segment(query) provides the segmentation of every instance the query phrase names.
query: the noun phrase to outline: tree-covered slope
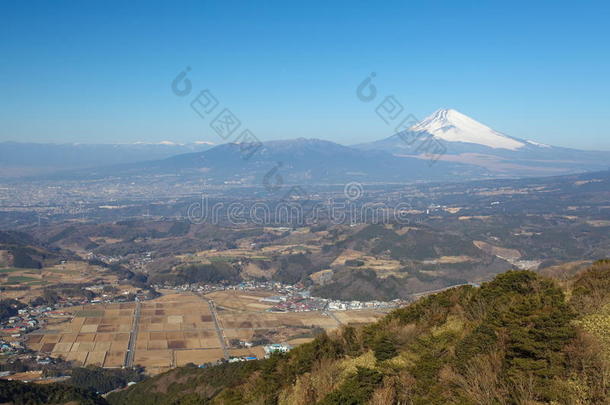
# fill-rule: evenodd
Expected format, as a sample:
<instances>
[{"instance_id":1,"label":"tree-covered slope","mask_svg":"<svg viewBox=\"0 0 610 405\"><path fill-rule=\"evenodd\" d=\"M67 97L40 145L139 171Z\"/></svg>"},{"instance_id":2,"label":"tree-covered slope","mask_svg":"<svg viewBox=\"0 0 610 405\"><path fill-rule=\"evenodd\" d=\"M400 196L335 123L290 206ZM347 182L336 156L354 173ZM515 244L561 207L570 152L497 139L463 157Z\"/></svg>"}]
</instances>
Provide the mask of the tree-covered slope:
<instances>
[{"instance_id":1,"label":"tree-covered slope","mask_svg":"<svg viewBox=\"0 0 610 405\"><path fill-rule=\"evenodd\" d=\"M46 385L28 384L17 381L12 381L0 380L0 404L28 405L58 404L83 405L106 405L108 404L103 398L91 391L85 390L64 384L50 384Z\"/></svg>"}]
</instances>

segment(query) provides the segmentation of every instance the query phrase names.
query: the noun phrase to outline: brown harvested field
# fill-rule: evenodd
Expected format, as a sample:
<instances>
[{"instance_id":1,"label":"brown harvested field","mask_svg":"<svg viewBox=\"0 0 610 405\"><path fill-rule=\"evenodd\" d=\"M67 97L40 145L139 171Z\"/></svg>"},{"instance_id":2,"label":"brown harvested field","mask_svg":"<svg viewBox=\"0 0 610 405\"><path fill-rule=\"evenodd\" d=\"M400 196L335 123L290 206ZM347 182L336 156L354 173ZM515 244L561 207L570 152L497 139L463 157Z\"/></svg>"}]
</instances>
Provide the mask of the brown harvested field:
<instances>
[{"instance_id":1,"label":"brown harvested field","mask_svg":"<svg viewBox=\"0 0 610 405\"><path fill-rule=\"evenodd\" d=\"M81 342L77 344L73 344L72 347L78 347L78 349L76 349L80 352L88 352L93 351L94 346L94 342ZM70 352L71 351L76 351L71 348Z\"/></svg>"},{"instance_id":2,"label":"brown harvested field","mask_svg":"<svg viewBox=\"0 0 610 405\"><path fill-rule=\"evenodd\" d=\"M121 367L124 366L126 353L122 351L116 351L114 352L110 351L112 352L107 352L106 355L104 363L104 367L111 368Z\"/></svg>"},{"instance_id":3,"label":"brown harvested field","mask_svg":"<svg viewBox=\"0 0 610 405\"><path fill-rule=\"evenodd\" d=\"M293 336L302 337L311 333L313 327L318 327L327 330L332 330L337 328L341 325L332 317L318 311L291 313L270 312L262 311L251 303L272 294L270 292L260 293L249 291L218 291L205 296L214 299L220 309L218 313L218 320L227 343L234 338L243 341L250 341L257 337L263 336L275 343L290 341ZM300 340L296 340L293 344L300 344L312 339L307 337ZM226 303L221 306L220 302Z\"/></svg>"},{"instance_id":4,"label":"brown harvested field","mask_svg":"<svg viewBox=\"0 0 610 405\"><path fill-rule=\"evenodd\" d=\"M93 352L89 352L86 361L85 365L88 365L103 366L106 356L106 351L91 351Z\"/></svg>"},{"instance_id":5,"label":"brown harvested field","mask_svg":"<svg viewBox=\"0 0 610 405\"><path fill-rule=\"evenodd\" d=\"M67 334L62 334L61 337L60 342L68 342L73 343L75 342L78 335L77 333L65 333Z\"/></svg>"},{"instance_id":6,"label":"brown harvested field","mask_svg":"<svg viewBox=\"0 0 610 405\"><path fill-rule=\"evenodd\" d=\"M28 338L28 342L32 344L41 342L44 336L45 335L29 335Z\"/></svg>"},{"instance_id":7,"label":"brown harvested field","mask_svg":"<svg viewBox=\"0 0 610 405\"><path fill-rule=\"evenodd\" d=\"M76 337L76 342L93 342L95 339L96 334L89 334L79 333Z\"/></svg>"},{"instance_id":8,"label":"brown harvested field","mask_svg":"<svg viewBox=\"0 0 610 405\"><path fill-rule=\"evenodd\" d=\"M239 311L263 312L267 309L272 307L273 303L261 301L263 298L273 296L274 294L268 291L248 291L226 290L224 291L218 291L206 294L207 298L214 300L218 307Z\"/></svg>"},{"instance_id":9,"label":"brown harvested field","mask_svg":"<svg viewBox=\"0 0 610 405\"><path fill-rule=\"evenodd\" d=\"M163 350L168 349L168 344L167 340L154 340L150 341L147 341L143 346L143 350Z\"/></svg>"},{"instance_id":10,"label":"brown harvested field","mask_svg":"<svg viewBox=\"0 0 610 405\"><path fill-rule=\"evenodd\" d=\"M106 283L113 283L118 281L117 276L109 272L102 267L82 262L70 261L65 263L56 265L52 267L44 268L42 274L45 280L47 280L51 283L85 283L101 279Z\"/></svg>"},{"instance_id":11,"label":"brown harvested field","mask_svg":"<svg viewBox=\"0 0 610 405\"><path fill-rule=\"evenodd\" d=\"M97 324L93 325L84 325L80 328L80 332L83 333L93 333L97 332L98 326Z\"/></svg>"},{"instance_id":12,"label":"brown harvested field","mask_svg":"<svg viewBox=\"0 0 610 405\"><path fill-rule=\"evenodd\" d=\"M278 314L278 319L282 325L292 325L315 326L327 329L335 328L338 326L336 321L331 317L319 311L309 311L311 312L295 313L286 313Z\"/></svg>"},{"instance_id":13,"label":"brown harvested field","mask_svg":"<svg viewBox=\"0 0 610 405\"><path fill-rule=\"evenodd\" d=\"M134 360L135 364L141 365L145 367L171 367L173 364L173 350L143 350L141 351L136 351Z\"/></svg>"},{"instance_id":14,"label":"brown harvested field","mask_svg":"<svg viewBox=\"0 0 610 405\"><path fill-rule=\"evenodd\" d=\"M401 268L400 262L396 260L381 259L376 257L366 255L362 252L354 250L347 249L331 263L330 267L341 266L345 265L346 261L353 260L358 260L363 262L362 266L373 271L381 278L386 278L392 275L398 277L404 277L407 273L397 271Z\"/></svg>"},{"instance_id":15,"label":"brown harvested field","mask_svg":"<svg viewBox=\"0 0 610 405\"><path fill-rule=\"evenodd\" d=\"M226 338L229 339L237 339L245 341L250 341L252 338L254 334L255 330L253 329L224 329L223 331ZM261 331L268 331L266 330L258 330Z\"/></svg>"},{"instance_id":16,"label":"brown harvested field","mask_svg":"<svg viewBox=\"0 0 610 405\"><path fill-rule=\"evenodd\" d=\"M301 338L291 339L287 341L287 343L293 346L295 346L310 342L315 338L311 337L309 338Z\"/></svg>"},{"instance_id":17,"label":"brown harvested field","mask_svg":"<svg viewBox=\"0 0 610 405\"><path fill-rule=\"evenodd\" d=\"M186 342L183 340L169 340L167 341L168 349L186 349Z\"/></svg>"},{"instance_id":18,"label":"brown harvested field","mask_svg":"<svg viewBox=\"0 0 610 405\"><path fill-rule=\"evenodd\" d=\"M86 358L88 353L86 352L70 352L68 353L60 354L59 357L63 357L67 361L73 361L78 364L82 365L85 364Z\"/></svg>"},{"instance_id":19,"label":"brown harvested field","mask_svg":"<svg viewBox=\"0 0 610 405\"><path fill-rule=\"evenodd\" d=\"M27 302L34 298L43 294L44 288L55 285L67 283L84 283L95 282L113 284L118 282L118 277L102 267L79 261L68 261L68 262L40 269L28 268L9 268L0 266L0 285L10 287L17 285L26 288L19 290L8 290L3 293L3 298L12 298Z\"/></svg>"},{"instance_id":20,"label":"brown harvested field","mask_svg":"<svg viewBox=\"0 0 610 405\"><path fill-rule=\"evenodd\" d=\"M55 344L53 343L43 343L41 347L40 351L44 353L51 353L53 350L55 346Z\"/></svg>"},{"instance_id":21,"label":"brown harvested field","mask_svg":"<svg viewBox=\"0 0 610 405\"><path fill-rule=\"evenodd\" d=\"M79 364L90 364L108 367L120 367L124 366L125 353L127 349L135 306L134 302L123 304L99 304L75 307L64 309L73 317L60 320L50 319L46 331L42 331L43 334L28 335L27 346L32 349L77 362Z\"/></svg>"},{"instance_id":22,"label":"brown harvested field","mask_svg":"<svg viewBox=\"0 0 610 405\"><path fill-rule=\"evenodd\" d=\"M66 352L70 352L72 347L73 343L67 342L65 343L57 343L54 348L54 352L58 352L61 353Z\"/></svg>"},{"instance_id":23,"label":"brown harvested field","mask_svg":"<svg viewBox=\"0 0 610 405\"><path fill-rule=\"evenodd\" d=\"M251 357L263 358L265 354L263 347L259 346L258 346L250 348L232 349L229 350L229 355L232 357L240 357L244 356Z\"/></svg>"},{"instance_id":24,"label":"brown harvested field","mask_svg":"<svg viewBox=\"0 0 610 405\"><path fill-rule=\"evenodd\" d=\"M227 343L234 338L243 341L250 341L257 337L263 336L275 343L288 342L293 345L305 343L312 340L310 336L312 329L318 327L330 331L337 329L343 324L372 322L383 316L385 312L368 310L333 312L334 317L319 311L301 312L268 312L254 309L250 303L256 300L260 300L271 293L257 294L250 291L218 291L205 296L214 300L219 308L218 319Z\"/></svg>"},{"instance_id":25,"label":"brown harvested field","mask_svg":"<svg viewBox=\"0 0 610 405\"><path fill-rule=\"evenodd\" d=\"M60 341L61 336L59 335L46 335L42 337L42 343L56 343Z\"/></svg>"},{"instance_id":26,"label":"brown harvested field","mask_svg":"<svg viewBox=\"0 0 610 405\"><path fill-rule=\"evenodd\" d=\"M136 341L135 363L146 367L149 372L154 373L162 371L174 366L176 362L175 358L186 359L190 357L182 352L196 356L182 363L198 362L197 358L208 358L213 357L214 361L224 356L217 353L221 345L213 323L208 303L200 297L193 294L181 294L171 293L158 298L152 301L143 302L141 306L138 337ZM200 349L206 352L205 356L197 354Z\"/></svg>"},{"instance_id":27,"label":"brown harvested field","mask_svg":"<svg viewBox=\"0 0 610 405\"><path fill-rule=\"evenodd\" d=\"M194 330L213 329L214 327L208 304L198 296L187 294L174 294L163 296L153 301L143 303L139 325L140 332L150 332L152 336L149 338L153 340L166 339L157 332L164 332L168 334L167 340L182 340L180 331L186 332Z\"/></svg>"},{"instance_id":28,"label":"brown harvested field","mask_svg":"<svg viewBox=\"0 0 610 405\"><path fill-rule=\"evenodd\" d=\"M248 314L225 311L221 311L218 315L221 326L226 329L270 329L284 327L302 326L307 327L317 326L326 329L336 328L338 324L333 318L317 311L294 313L254 313Z\"/></svg>"},{"instance_id":29,"label":"brown harvested field","mask_svg":"<svg viewBox=\"0 0 610 405\"><path fill-rule=\"evenodd\" d=\"M110 342L114 340L114 334L110 333L97 333L95 339L96 342Z\"/></svg>"},{"instance_id":30,"label":"brown harvested field","mask_svg":"<svg viewBox=\"0 0 610 405\"><path fill-rule=\"evenodd\" d=\"M219 313L219 321L222 327L227 329L264 328L268 328L279 327L281 324L275 315L270 313L251 314L224 312Z\"/></svg>"},{"instance_id":31,"label":"brown harvested field","mask_svg":"<svg viewBox=\"0 0 610 405\"><path fill-rule=\"evenodd\" d=\"M150 373L155 373L167 370L174 365L174 351L190 348L200 348L198 330L212 325L198 324L197 322L203 316L210 316L208 304L196 295L171 293L147 302L143 302L141 306L138 337L136 343L134 362L147 368ZM194 331L195 339L189 338L185 335L187 329ZM219 346L218 337L215 344Z\"/></svg>"},{"instance_id":32,"label":"brown harvested field","mask_svg":"<svg viewBox=\"0 0 610 405\"><path fill-rule=\"evenodd\" d=\"M194 350L188 350L176 351L175 354L176 366L182 366L189 363L201 364L205 363L214 362L223 358L223 353L221 349L198 349Z\"/></svg>"},{"instance_id":33,"label":"brown harvested field","mask_svg":"<svg viewBox=\"0 0 610 405\"><path fill-rule=\"evenodd\" d=\"M111 347L112 343L113 342L107 341L98 341L96 336L96 341L94 345L94 351L109 351Z\"/></svg>"},{"instance_id":34,"label":"brown harvested field","mask_svg":"<svg viewBox=\"0 0 610 405\"><path fill-rule=\"evenodd\" d=\"M114 341L112 342L111 343L110 350L113 351L126 351L128 348L128 341Z\"/></svg>"}]
</instances>

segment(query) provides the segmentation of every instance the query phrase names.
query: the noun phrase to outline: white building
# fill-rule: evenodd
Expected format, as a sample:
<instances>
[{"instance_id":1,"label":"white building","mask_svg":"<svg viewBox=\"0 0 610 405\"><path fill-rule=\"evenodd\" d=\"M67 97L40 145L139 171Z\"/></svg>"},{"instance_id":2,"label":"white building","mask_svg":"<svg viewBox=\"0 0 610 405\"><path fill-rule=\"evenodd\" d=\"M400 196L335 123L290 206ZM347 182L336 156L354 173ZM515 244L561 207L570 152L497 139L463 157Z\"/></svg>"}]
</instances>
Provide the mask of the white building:
<instances>
[{"instance_id":1,"label":"white building","mask_svg":"<svg viewBox=\"0 0 610 405\"><path fill-rule=\"evenodd\" d=\"M272 344L264 346L265 356L267 358L273 353L279 352L280 353L285 353L291 350L293 346L286 344Z\"/></svg>"}]
</instances>

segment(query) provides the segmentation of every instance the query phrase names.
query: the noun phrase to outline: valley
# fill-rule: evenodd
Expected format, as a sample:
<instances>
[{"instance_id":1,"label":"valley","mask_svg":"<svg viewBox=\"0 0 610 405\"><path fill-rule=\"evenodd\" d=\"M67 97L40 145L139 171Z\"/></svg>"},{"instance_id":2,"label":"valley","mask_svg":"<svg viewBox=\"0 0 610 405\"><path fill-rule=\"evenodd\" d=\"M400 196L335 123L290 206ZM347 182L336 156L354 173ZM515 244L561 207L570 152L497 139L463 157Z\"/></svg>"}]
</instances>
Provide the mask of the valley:
<instances>
[{"instance_id":1,"label":"valley","mask_svg":"<svg viewBox=\"0 0 610 405\"><path fill-rule=\"evenodd\" d=\"M27 372L13 378L33 378L40 383L55 382L79 372L106 375L117 373L138 380L186 369L213 370L235 364L259 363L279 352L289 353L354 328L361 330L423 300L467 288L479 289L508 270L531 271L566 282L610 251L610 177L607 171L566 176L453 183L355 185L356 198L343 186L308 186L306 194L291 195L285 202L267 194L266 188L218 187L206 198L187 196L156 199L109 200L98 194L76 211L46 204L19 208L0 207L6 231L0 232L0 290L7 313L0 326L6 368ZM370 353L358 361L371 365ZM583 320L587 326L598 321L594 317ZM241 208L238 216L232 211L238 202Z\"/></svg>"}]
</instances>

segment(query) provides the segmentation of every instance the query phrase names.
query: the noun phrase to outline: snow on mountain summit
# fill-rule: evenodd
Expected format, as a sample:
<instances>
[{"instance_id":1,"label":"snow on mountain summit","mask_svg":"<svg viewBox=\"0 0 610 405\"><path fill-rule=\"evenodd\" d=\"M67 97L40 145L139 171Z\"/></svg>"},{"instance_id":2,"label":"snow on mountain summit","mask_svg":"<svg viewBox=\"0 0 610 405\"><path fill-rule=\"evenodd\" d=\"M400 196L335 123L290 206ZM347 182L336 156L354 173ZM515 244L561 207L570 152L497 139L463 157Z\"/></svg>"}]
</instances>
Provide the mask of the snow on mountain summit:
<instances>
[{"instance_id":1,"label":"snow on mountain summit","mask_svg":"<svg viewBox=\"0 0 610 405\"><path fill-rule=\"evenodd\" d=\"M532 145L540 147L548 148L552 147L550 145L537 142L531 140L527 140L526 142Z\"/></svg>"},{"instance_id":2,"label":"snow on mountain summit","mask_svg":"<svg viewBox=\"0 0 610 405\"><path fill-rule=\"evenodd\" d=\"M419 123L410 128L413 131L424 131L429 133L438 138L451 142L461 142L478 144L493 148L516 150L524 146L524 143L500 133L453 109L439 109Z\"/></svg>"}]
</instances>

